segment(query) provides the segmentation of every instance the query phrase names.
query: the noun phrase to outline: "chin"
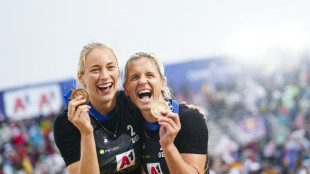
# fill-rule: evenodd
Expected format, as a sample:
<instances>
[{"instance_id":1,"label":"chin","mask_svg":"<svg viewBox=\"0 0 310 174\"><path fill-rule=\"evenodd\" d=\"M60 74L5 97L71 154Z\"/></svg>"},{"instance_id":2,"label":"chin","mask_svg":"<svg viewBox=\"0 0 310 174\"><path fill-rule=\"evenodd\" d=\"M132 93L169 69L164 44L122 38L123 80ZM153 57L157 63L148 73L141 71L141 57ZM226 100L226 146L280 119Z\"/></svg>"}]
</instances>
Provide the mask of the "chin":
<instances>
[{"instance_id":1,"label":"chin","mask_svg":"<svg viewBox=\"0 0 310 174\"><path fill-rule=\"evenodd\" d=\"M102 97L102 101L105 102L111 101L114 97L115 95L112 93L109 94Z\"/></svg>"},{"instance_id":2,"label":"chin","mask_svg":"<svg viewBox=\"0 0 310 174\"><path fill-rule=\"evenodd\" d=\"M151 110L151 105L149 104L137 104L139 105L135 105L142 111L146 111Z\"/></svg>"}]
</instances>

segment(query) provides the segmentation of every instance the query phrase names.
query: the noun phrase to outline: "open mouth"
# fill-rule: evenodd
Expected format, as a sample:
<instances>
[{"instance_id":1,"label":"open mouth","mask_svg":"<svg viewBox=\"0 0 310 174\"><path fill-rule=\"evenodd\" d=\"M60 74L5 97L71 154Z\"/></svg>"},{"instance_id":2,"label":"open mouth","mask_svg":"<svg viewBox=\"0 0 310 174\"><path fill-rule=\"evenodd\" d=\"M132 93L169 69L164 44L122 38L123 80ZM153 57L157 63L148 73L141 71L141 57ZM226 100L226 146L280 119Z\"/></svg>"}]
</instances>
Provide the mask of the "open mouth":
<instances>
[{"instance_id":1,"label":"open mouth","mask_svg":"<svg viewBox=\"0 0 310 174\"><path fill-rule=\"evenodd\" d=\"M152 94L151 90L147 89L148 90L143 90L139 91L138 96L138 98L142 100L143 101L150 101L152 96Z\"/></svg>"},{"instance_id":2,"label":"open mouth","mask_svg":"<svg viewBox=\"0 0 310 174\"><path fill-rule=\"evenodd\" d=\"M111 82L109 83L108 83L101 85L97 86L99 90L100 89L102 92L109 92L111 89L113 85L113 83Z\"/></svg>"}]
</instances>

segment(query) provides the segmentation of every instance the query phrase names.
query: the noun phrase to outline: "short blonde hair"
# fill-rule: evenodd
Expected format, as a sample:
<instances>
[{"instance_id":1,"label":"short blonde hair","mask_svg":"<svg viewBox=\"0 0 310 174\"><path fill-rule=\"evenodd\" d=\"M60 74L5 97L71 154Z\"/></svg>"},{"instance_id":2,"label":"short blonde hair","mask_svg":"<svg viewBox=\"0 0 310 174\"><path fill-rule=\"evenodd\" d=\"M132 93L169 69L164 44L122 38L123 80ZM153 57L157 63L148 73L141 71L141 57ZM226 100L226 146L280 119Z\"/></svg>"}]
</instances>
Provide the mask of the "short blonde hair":
<instances>
[{"instance_id":1,"label":"short blonde hair","mask_svg":"<svg viewBox=\"0 0 310 174\"><path fill-rule=\"evenodd\" d=\"M166 78L164 74L164 67L163 65L155 55L156 54L151 53L139 52L131 56L127 62L126 63L124 73L124 84L126 84L128 79L128 70L130 67L131 63L137 59L144 57L150 59L154 61L160 75L161 79L166 79ZM169 88L167 84L167 80L166 80L165 89L162 93L164 98L167 99L172 99L173 97L172 92L171 94L171 89Z\"/></svg>"}]
</instances>

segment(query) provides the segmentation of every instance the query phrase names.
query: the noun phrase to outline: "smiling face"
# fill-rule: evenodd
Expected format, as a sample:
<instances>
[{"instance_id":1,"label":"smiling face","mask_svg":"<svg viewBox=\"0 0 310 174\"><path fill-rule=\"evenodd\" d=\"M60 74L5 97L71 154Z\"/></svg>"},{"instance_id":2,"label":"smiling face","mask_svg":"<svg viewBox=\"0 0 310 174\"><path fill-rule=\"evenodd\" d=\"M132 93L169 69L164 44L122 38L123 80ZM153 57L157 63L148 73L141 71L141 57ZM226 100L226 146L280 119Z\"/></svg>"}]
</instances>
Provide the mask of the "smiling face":
<instances>
[{"instance_id":1,"label":"smiling face","mask_svg":"<svg viewBox=\"0 0 310 174\"><path fill-rule=\"evenodd\" d=\"M157 67L155 61L149 58L145 57L141 57L132 61L128 67L127 71L127 80L124 84L124 88L126 93L131 99L135 105L139 108L142 113L146 112L150 112L151 106L155 103L164 101L164 97L163 97L162 93L165 89L165 79L162 79L160 75Z\"/></svg>"},{"instance_id":2,"label":"smiling face","mask_svg":"<svg viewBox=\"0 0 310 174\"><path fill-rule=\"evenodd\" d=\"M82 83L86 88L89 94L90 101L95 108L97 109L104 105L115 105L115 95L117 88L117 84L119 79L120 73L117 62L117 60L114 54L110 49L103 47L96 47L87 53L85 59L84 70L84 74L78 74L80 83Z\"/></svg>"}]
</instances>

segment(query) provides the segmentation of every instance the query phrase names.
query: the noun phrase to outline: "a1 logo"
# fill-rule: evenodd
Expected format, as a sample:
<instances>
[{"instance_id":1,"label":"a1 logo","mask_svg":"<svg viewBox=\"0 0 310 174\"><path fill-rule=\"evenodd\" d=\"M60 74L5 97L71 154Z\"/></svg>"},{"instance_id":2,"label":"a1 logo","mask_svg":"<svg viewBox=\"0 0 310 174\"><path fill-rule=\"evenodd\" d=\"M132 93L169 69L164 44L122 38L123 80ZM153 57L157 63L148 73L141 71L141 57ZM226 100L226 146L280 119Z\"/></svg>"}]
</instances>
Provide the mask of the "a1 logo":
<instances>
[{"instance_id":1,"label":"a1 logo","mask_svg":"<svg viewBox=\"0 0 310 174\"><path fill-rule=\"evenodd\" d=\"M122 170L131 166L134 165L135 161L135 154L133 149L123 153L116 156L117 164L117 171Z\"/></svg>"},{"instance_id":2,"label":"a1 logo","mask_svg":"<svg viewBox=\"0 0 310 174\"><path fill-rule=\"evenodd\" d=\"M149 174L163 174L159 163L147 163L147 169Z\"/></svg>"}]
</instances>

